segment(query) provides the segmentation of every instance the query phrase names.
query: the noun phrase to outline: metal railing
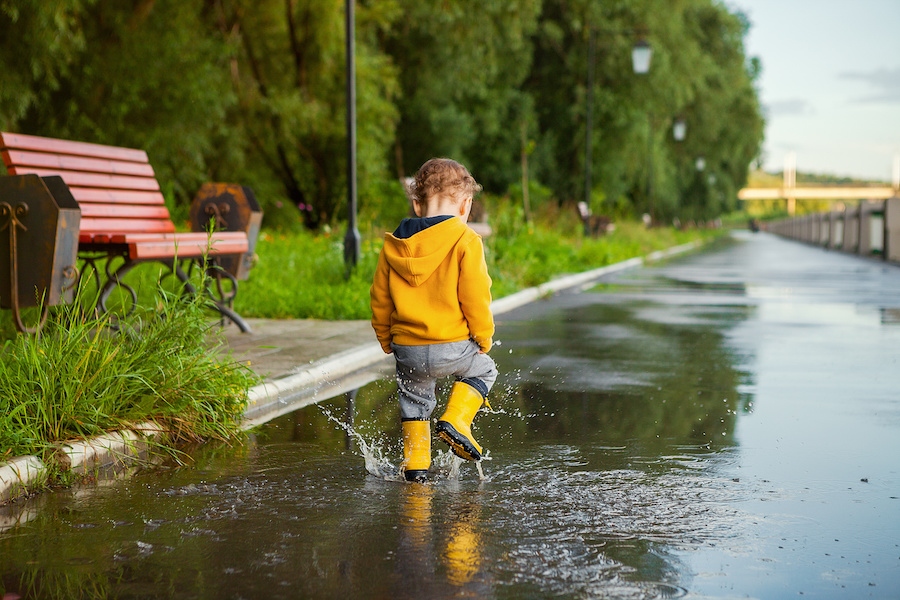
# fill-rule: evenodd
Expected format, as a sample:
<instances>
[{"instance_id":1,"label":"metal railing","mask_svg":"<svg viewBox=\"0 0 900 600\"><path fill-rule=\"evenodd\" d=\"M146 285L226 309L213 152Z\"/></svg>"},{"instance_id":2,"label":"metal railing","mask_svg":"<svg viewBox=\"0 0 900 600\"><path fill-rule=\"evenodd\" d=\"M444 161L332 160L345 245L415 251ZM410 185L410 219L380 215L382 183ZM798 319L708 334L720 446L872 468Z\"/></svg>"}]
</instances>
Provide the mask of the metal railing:
<instances>
[{"instance_id":1,"label":"metal railing","mask_svg":"<svg viewBox=\"0 0 900 600\"><path fill-rule=\"evenodd\" d=\"M862 201L857 205L822 213L815 213L762 224L763 229L783 237L827 248L865 256L880 256L887 261L900 263L900 196L883 200L870 200Z\"/></svg>"}]
</instances>

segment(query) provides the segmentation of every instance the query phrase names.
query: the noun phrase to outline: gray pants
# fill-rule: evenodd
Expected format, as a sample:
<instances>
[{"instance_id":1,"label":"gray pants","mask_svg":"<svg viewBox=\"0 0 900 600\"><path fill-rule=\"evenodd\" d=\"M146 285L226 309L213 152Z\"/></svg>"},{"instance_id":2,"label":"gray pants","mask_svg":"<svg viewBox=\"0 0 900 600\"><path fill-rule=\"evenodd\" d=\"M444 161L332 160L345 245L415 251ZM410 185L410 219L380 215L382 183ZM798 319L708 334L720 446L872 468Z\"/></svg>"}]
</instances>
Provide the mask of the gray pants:
<instances>
[{"instance_id":1,"label":"gray pants","mask_svg":"<svg viewBox=\"0 0 900 600\"><path fill-rule=\"evenodd\" d=\"M485 397L499 375L494 362L487 354L479 354L479 347L473 340L449 343L416 346L392 345L396 363L396 377L398 382L401 420L429 420L436 406L436 382L439 378L451 376L470 385Z\"/></svg>"}]
</instances>

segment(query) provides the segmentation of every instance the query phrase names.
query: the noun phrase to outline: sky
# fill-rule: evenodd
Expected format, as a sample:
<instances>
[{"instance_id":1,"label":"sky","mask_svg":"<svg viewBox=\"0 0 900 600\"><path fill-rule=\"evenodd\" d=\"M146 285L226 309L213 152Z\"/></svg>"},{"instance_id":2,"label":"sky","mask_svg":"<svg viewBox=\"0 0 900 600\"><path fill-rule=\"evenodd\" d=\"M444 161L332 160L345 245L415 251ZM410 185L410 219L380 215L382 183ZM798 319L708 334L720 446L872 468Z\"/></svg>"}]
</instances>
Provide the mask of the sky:
<instances>
[{"instance_id":1,"label":"sky","mask_svg":"<svg viewBox=\"0 0 900 600\"><path fill-rule=\"evenodd\" d=\"M758 84L767 122L763 154L765 171L782 172L788 152L795 152L797 171L837 175L892 182L894 158L900 153L900 0L725 0L725 5L748 16L751 26L744 45L748 57L756 56L762 61L762 74Z\"/></svg>"}]
</instances>

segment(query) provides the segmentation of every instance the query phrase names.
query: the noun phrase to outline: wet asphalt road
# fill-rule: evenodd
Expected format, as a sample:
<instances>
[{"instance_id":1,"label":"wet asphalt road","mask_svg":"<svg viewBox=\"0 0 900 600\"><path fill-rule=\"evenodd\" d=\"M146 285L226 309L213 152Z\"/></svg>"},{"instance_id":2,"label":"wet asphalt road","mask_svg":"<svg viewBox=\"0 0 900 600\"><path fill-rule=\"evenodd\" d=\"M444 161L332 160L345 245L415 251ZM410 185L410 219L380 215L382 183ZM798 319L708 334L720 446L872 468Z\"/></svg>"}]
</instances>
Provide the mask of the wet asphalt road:
<instances>
[{"instance_id":1,"label":"wet asphalt road","mask_svg":"<svg viewBox=\"0 0 900 600\"><path fill-rule=\"evenodd\" d=\"M502 374L490 396L494 410L477 418L475 432L493 458L483 465L488 479L481 482L470 464L454 476L447 456L435 445L432 482L423 486L396 481L399 450L395 384L388 378L364 386L357 393L351 435L345 435L347 408L343 395L277 418L258 429L245 445L199 447L188 466L163 468L128 479L45 494L16 506L19 524L0 536L0 591L29 597L310 598L550 598L899 598L900 587L900 267L827 251L766 235L737 232L732 240L671 261L608 276L589 289L535 302L499 316L494 356Z\"/></svg>"}]
</instances>

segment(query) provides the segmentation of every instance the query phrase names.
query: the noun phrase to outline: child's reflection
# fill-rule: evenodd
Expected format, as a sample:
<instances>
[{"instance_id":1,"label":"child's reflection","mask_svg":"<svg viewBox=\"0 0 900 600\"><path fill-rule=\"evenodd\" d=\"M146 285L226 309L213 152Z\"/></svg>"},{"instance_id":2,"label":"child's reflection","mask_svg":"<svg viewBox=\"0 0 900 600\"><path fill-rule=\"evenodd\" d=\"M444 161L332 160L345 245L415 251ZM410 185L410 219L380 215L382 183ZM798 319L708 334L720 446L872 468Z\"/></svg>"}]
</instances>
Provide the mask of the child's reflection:
<instances>
[{"instance_id":1,"label":"child's reflection","mask_svg":"<svg viewBox=\"0 0 900 600\"><path fill-rule=\"evenodd\" d=\"M448 503L436 502L435 495L440 492L448 492L444 487L429 484L421 485L404 485L401 492L399 517L400 529L398 555L398 571L401 576L404 597L423 597L422 594L441 596L441 592L453 594L452 589L464 586L474 581L482 567L482 545L479 521L480 506L470 500Z\"/></svg>"},{"instance_id":2,"label":"child's reflection","mask_svg":"<svg viewBox=\"0 0 900 600\"><path fill-rule=\"evenodd\" d=\"M478 518L479 508L477 504L466 502L453 507L449 514L455 514L455 519L451 522L442 558L447 574L448 581L454 585L461 586L470 582L478 572L481 566L481 538L478 528Z\"/></svg>"}]
</instances>

